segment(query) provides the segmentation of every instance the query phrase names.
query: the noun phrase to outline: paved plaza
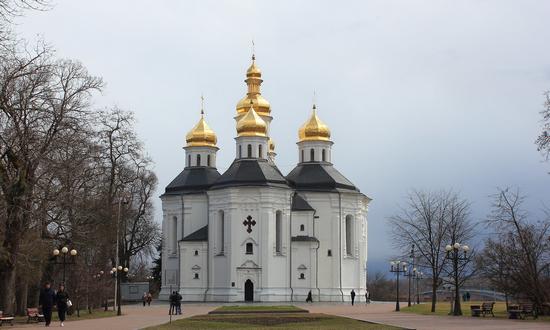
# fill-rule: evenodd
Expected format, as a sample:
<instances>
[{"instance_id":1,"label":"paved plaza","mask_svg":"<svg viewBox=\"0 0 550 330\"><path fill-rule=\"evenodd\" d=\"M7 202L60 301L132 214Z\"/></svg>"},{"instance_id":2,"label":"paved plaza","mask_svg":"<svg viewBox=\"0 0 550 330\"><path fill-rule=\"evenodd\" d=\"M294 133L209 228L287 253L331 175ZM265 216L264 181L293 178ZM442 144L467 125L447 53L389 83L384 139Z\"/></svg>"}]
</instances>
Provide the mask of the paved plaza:
<instances>
[{"instance_id":1,"label":"paved plaza","mask_svg":"<svg viewBox=\"0 0 550 330\"><path fill-rule=\"evenodd\" d=\"M439 329L452 330L464 329L501 330L527 330L550 329L550 324L545 322L520 321L497 319L490 317L482 318L420 315L402 312L398 313L393 311L394 305L390 303L374 303L367 306L363 304L352 306L348 304L308 304L300 303L294 305L314 313L322 313L378 323L388 324L408 329L429 330ZM76 321L71 320L65 323L64 329L73 329L92 330L99 329L103 330L112 329L121 330L139 329L168 322L170 318L167 314L168 306L164 304L156 304L149 307L138 305L123 306L124 315L120 317L114 317L82 320ZM183 315L173 316L173 320L207 313L223 304L183 304ZM38 325L17 325L13 327L7 326L8 329L35 329L44 328L44 323ZM59 328L59 323L55 322L50 327Z\"/></svg>"}]
</instances>

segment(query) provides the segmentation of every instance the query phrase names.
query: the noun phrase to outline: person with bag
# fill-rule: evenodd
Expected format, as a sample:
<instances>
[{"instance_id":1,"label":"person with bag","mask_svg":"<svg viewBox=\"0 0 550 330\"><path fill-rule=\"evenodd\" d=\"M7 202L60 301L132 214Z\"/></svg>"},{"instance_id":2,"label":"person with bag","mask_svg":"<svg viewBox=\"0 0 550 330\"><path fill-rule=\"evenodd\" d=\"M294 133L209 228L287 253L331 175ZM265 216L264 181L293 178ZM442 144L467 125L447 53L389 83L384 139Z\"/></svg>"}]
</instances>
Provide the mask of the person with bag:
<instances>
[{"instance_id":1,"label":"person with bag","mask_svg":"<svg viewBox=\"0 0 550 330\"><path fill-rule=\"evenodd\" d=\"M61 322L59 326L64 327L64 322L66 318L66 315L68 308L72 306L72 302L69 300L69 296L67 292L66 293L64 284L60 284L59 289L57 292L55 300L57 305L58 315L60 322Z\"/></svg>"}]
</instances>

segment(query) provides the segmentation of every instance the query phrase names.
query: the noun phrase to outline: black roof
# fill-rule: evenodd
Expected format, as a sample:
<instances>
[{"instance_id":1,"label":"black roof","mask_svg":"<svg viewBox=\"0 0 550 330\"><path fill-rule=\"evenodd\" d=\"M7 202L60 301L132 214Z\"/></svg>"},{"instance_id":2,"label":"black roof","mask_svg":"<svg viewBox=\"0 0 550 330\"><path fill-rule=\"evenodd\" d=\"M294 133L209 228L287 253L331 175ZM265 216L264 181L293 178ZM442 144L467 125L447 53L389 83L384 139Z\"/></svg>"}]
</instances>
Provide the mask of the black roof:
<instances>
[{"instance_id":1,"label":"black roof","mask_svg":"<svg viewBox=\"0 0 550 330\"><path fill-rule=\"evenodd\" d=\"M230 166L215 182L212 186L213 189L235 186L276 186L288 188L287 180L285 178L276 166L263 159L236 159Z\"/></svg>"},{"instance_id":2,"label":"black roof","mask_svg":"<svg viewBox=\"0 0 550 330\"><path fill-rule=\"evenodd\" d=\"M209 188L220 176L220 174L215 167L187 167L165 188L165 194L176 194L181 193L203 191Z\"/></svg>"},{"instance_id":3,"label":"black roof","mask_svg":"<svg viewBox=\"0 0 550 330\"><path fill-rule=\"evenodd\" d=\"M298 190L319 191L334 191L342 189L360 192L354 185L329 163L313 162L299 163L286 177L287 180L292 187Z\"/></svg>"},{"instance_id":4,"label":"black roof","mask_svg":"<svg viewBox=\"0 0 550 330\"><path fill-rule=\"evenodd\" d=\"M300 236L297 236L291 237L291 241L302 242L319 242L319 240L315 237L299 235Z\"/></svg>"},{"instance_id":5,"label":"black roof","mask_svg":"<svg viewBox=\"0 0 550 330\"><path fill-rule=\"evenodd\" d=\"M208 225L207 225L203 227L183 238L181 241L207 241L208 239Z\"/></svg>"},{"instance_id":6,"label":"black roof","mask_svg":"<svg viewBox=\"0 0 550 330\"><path fill-rule=\"evenodd\" d=\"M299 193L295 193L293 196L291 208L292 211L315 211L315 210Z\"/></svg>"}]
</instances>

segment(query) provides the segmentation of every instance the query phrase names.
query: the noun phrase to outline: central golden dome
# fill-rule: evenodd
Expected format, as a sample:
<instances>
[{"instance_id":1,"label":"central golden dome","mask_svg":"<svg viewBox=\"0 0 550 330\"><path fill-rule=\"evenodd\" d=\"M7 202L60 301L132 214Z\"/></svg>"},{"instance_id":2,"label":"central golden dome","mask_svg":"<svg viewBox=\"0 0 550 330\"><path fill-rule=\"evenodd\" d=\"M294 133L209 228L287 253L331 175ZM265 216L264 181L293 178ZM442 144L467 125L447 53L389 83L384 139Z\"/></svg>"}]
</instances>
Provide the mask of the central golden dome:
<instances>
[{"instance_id":1,"label":"central golden dome","mask_svg":"<svg viewBox=\"0 0 550 330\"><path fill-rule=\"evenodd\" d=\"M248 111L237 123L237 132L239 137L244 136L255 136L266 137L267 129L267 125L263 119L257 114L252 105L251 104Z\"/></svg>"},{"instance_id":2,"label":"central golden dome","mask_svg":"<svg viewBox=\"0 0 550 330\"><path fill-rule=\"evenodd\" d=\"M252 63L248 69L246 73L247 79L244 81L247 83L248 89L247 95L241 99L238 103L236 107L237 113L238 116L247 113L251 103L253 104L256 112L260 115L265 116L269 116L271 111L270 107L270 103L261 95L260 86L263 81L261 78L261 71L255 62L255 55L252 58Z\"/></svg>"},{"instance_id":3,"label":"central golden dome","mask_svg":"<svg viewBox=\"0 0 550 330\"><path fill-rule=\"evenodd\" d=\"M327 125L320 120L316 113L316 108L314 104L312 114L310 118L306 122L299 130L299 141L330 141L330 130Z\"/></svg>"},{"instance_id":4,"label":"central golden dome","mask_svg":"<svg viewBox=\"0 0 550 330\"><path fill-rule=\"evenodd\" d=\"M209 127L204 119L204 113L205 112L201 111L201 117L198 123L187 133L186 138L187 143L186 147L198 147L196 146L205 147L216 147L217 139L215 132Z\"/></svg>"}]
</instances>

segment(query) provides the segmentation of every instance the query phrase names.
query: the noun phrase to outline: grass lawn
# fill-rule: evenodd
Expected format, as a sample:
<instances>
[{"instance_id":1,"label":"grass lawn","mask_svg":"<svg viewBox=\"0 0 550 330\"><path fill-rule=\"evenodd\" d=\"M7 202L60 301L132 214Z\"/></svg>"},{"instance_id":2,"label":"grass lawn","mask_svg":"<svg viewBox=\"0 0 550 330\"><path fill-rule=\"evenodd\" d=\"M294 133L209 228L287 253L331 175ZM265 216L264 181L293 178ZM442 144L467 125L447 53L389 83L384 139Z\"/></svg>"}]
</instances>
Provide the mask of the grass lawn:
<instances>
[{"instance_id":1,"label":"grass lawn","mask_svg":"<svg viewBox=\"0 0 550 330\"><path fill-rule=\"evenodd\" d=\"M111 309L106 312L102 308L100 309L93 310L91 314L86 310L80 310L80 317L76 316L76 311L71 315L66 315L66 320L67 322L79 320L90 319L109 317L113 317L116 316L116 312ZM28 318L25 316L15 316L15 323L26 323ZM52 313L52 322L59 322L57 311L54 310ZM37 324L44 325L44 321Z\"/></svg>"},{"instance_id":2,"label":"grass lawn","mask_svg":"<svg viewBox=\"0 0 550 330\"><path fill-rule=\"evenodd\" d=\"M148 329L162 330L175 329L312 329L337 329L344 328L350 330L357 329L380 330L389 330L400 329L395 327L364 322L352 319L322 314L302 313L291 313L287 314L253 314L201 315L175 321L170 324L165 324L158 326L147 328Z\"/></svg>"},{"instance_id":3,"label":"grass lawn","mask_svg":"<svg viewBox=\"0 0 550 330\"><path fill-rule=\"evenodd\" d=\"M291 313L294 312L303 312L306 310L290 305L284 305L266 306L258 305L260 306L248 305L237 305L233 306L223 306L218 308L213 312L229 312L242 313L251 312L255 313L262 312L280 312L278 313L287 312Z\"/></svg>"},{"instance_id":4,"label":"grass lawn","mask_svg":"<svg viewBox=\"0 0 550 330\"><path fill-rule=\"evenodd\" d=\"M413 305L410 307L402 307L400 311L415 313L425 315L443 315L447 316L450 310L450 302L437 302L435 314L431 312L431 304L432 303L428 302L417 305ZM495 317L500 318L508 318L508 315L506 311L506 306L504 302L496 302L493 310ZM482 302L478 301L471 301L469 302L461 302L463 317L471 317L470 306L473 305L481 305ZM550 322L550 316L541 316L535 321L545 321ZM529 316L528 320L530 321L533 319Z\"/></svg>"}]
</instances>

